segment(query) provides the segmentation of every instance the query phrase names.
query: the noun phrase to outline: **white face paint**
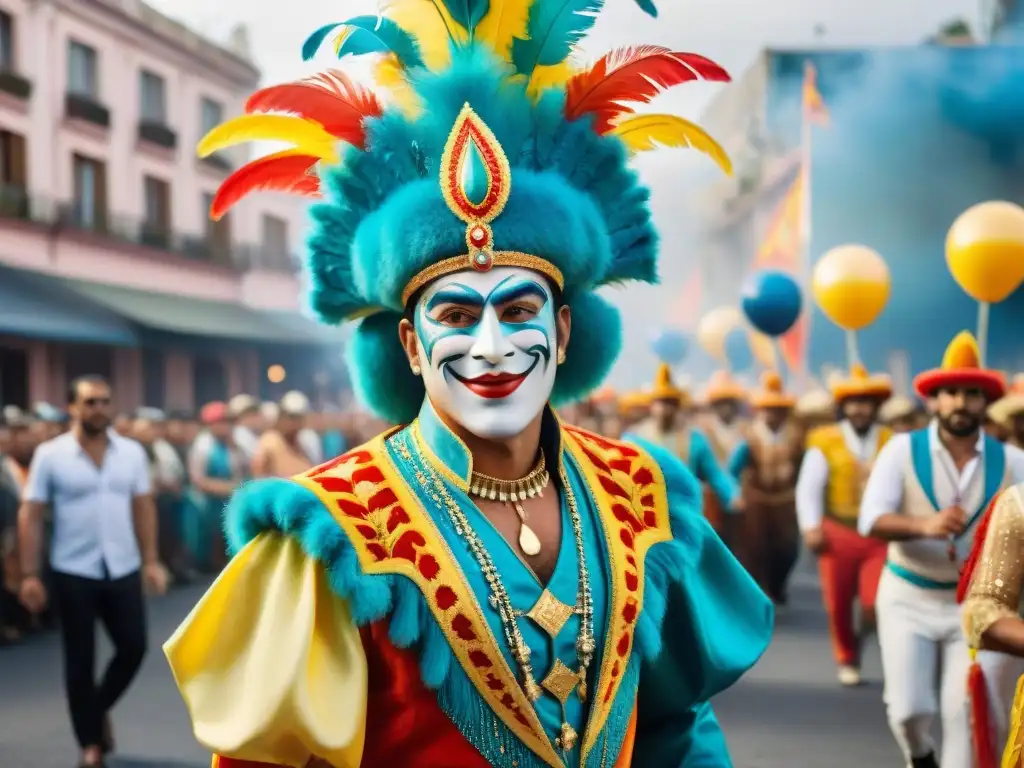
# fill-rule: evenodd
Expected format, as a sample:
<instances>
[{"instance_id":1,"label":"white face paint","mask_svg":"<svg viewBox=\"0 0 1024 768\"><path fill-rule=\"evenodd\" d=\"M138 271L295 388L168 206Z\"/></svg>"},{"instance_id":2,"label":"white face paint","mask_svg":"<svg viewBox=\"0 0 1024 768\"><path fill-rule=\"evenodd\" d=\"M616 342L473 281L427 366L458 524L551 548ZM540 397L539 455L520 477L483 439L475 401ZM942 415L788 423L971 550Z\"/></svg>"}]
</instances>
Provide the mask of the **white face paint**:
<instances>
[{"instance_id":1,"label":"white face paint","mask_svg":"<svg viewBox=\"0 0 1024 768\"><path fill-rule=\"evenodd\" d=\"M557 337L554 299L545 279L533 271L519 268L496 268L488 272L462 271L437 280L425 290L416 307L415 326L420 345L420 363L427 392L432 404L474 435L485 438L502 439L518 435L538 415L549 399L555 381Z\"/></svg>"}]
</instances>

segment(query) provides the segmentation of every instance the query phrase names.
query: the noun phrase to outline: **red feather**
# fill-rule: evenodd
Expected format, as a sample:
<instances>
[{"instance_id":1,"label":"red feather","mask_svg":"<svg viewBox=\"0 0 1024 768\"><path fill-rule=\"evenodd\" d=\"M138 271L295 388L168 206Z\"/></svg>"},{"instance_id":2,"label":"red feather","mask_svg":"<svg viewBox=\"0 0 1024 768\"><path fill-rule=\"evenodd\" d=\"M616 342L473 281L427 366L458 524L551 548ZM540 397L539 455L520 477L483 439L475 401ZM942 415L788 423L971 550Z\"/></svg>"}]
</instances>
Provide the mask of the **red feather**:
<instances>
[{"instance_id":1,"label":"red feather","mask_svg":"<svg viewBox=\"0 0 1024 768\"><path fill-rule=\"evenodd\" d=\"M975 760L975 768L999 768L999 760L993 738L995 728L992 718L984 674L980 664L976 660L970 667L968 678L968 689Z\"/></svg>"},{"instance_id":2,"label":"red feather","mask_svg":"<svg viewBox=\"0 0 1024 768\"><path fill-rule=\"evenodd\" d=\"M565 116L571 122L591 112L595 117L594 130L602 135L611 129L615 118L635 111L621 102L648 103L661 91L679 84L700 79L711 81L728 82L730 78L727 72L714 62L697 54L678 52L659 46L640 46L615 50L603 57L590 69L574 76L567 85Z\"/></svg>"},{"instance_id":3,"label":"red feather","mask_svg":"<svg viewBox=\"0 0 1024 768\"><path fill-rule=\"evenodd\" d=\"M218 221L232 207L249 194L259 191L277 191L312 197L320 196L319 178L311 173L320 159L311 155L295 154L290 150L269 155L251 162L236 170L220 185L211 204L210 217Z\"/></svg>"},{"instance_id":4,"label":"red feather","mask_svg":"<svg viewBox=\"0 0 1024 768\"><path fill-rule=\"evenodd\" d=\"M248 98L245 108L246 113L265 112L290 112L318 123L332 135L354 146L362 148L366 139L362 121L367 117L375 117L381 114L381 106L375 95L366 88L355 83L339 71L331 70L296 82L267 87L258 91Z\"/></svg>"}]
</instances>

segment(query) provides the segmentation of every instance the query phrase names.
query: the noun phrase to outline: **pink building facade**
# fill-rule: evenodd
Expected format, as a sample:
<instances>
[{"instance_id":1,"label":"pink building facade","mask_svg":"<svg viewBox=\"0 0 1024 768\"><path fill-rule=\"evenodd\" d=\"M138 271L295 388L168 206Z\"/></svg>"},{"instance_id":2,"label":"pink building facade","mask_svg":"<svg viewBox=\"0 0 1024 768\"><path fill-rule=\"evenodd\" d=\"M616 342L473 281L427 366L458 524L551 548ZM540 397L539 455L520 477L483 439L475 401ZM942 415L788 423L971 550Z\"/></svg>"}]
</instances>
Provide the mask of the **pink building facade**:
<instances>
[{"instance_id":1,"label":"pink building facade","mask_svg":"<svg viewBox=\"0 0 1024 768\"><path fill-rule=\"evenodd\" d=\"M245 97L257 87L260 77L247 52L244 30L237 30L228 48L216 45L135 0L0 0L0 401L62 403L67 380L86 371L110 375L119 404L126 410L143 404L189 409L206 399L267 390L266 368L275 362L302 376L279 387L333 386L339 342L300 314L300 283L293 256L300 251L305 207L301 200L263 195L241 204L223 221L213 225L206 214L219 183L248 159L245 150L199 161L193 149L208 128L241 111Z\"/></svg>"}]
</instances>

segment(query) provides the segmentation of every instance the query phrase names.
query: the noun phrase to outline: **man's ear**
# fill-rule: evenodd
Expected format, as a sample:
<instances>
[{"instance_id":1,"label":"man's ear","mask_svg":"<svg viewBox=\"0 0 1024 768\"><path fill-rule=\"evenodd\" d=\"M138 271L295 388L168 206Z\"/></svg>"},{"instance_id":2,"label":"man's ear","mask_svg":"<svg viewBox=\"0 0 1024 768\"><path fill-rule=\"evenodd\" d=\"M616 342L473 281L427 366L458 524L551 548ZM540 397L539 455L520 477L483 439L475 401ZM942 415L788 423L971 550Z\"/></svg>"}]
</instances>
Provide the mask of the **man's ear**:
<instances>
[{"instance_id":1,"label":"man's ear","mask_svg":"<svg viewBox=\"0 0 1024 768\"><path fill-rule=\"evenodd\" d=\"M572 320L569 306L564 304L559 308L556 318L556 337L557 349L556 360L560 364L564 361L570 337Z\"/></svg>"},{"instance_id":2,"label":"man's ear","mask_svg":"<svg viewBox=\"0 0 1024 768\"><path fill-rule=\"evenodd\" d=\"M403 318L399 324L398 330L399 338L405 352L411 368L414 374L419 375L422 369L423 364L420 357L420 349L419 340L412 322L408 318Z\"/></svg>"}]
</instances>

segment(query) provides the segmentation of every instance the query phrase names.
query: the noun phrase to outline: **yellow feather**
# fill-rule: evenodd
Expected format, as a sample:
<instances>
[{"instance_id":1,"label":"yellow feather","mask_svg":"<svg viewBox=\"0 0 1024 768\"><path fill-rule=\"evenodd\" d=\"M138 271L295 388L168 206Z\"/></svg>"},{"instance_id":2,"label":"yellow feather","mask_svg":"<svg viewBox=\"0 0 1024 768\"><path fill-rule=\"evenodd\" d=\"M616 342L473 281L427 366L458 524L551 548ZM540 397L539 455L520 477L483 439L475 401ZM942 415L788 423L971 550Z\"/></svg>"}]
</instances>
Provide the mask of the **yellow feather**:
<instances>
[{"instance_id":1,"label":"yellow feather","mask_svg":"<svg viewBox=\"0 0 1024 768\"><path fill-rule=\"evenodd\" d=\"M561 64L536 67L530 78L527 89L528 95L535 100L545 91L554 88L564 88L572 76L576 73L577 69L573 64L564 60Z\"/></svg>"},{"instance_id":2,"label":"yellow feather","mask_svg":"<svg viewBox=\"0 0 1024 768\"><path fill-rule=\"evenodd\" d=\"M708 155L726 174L731 175L732 169L731 161L725 151L713 138L697 125L677 116L661 114L648 114L632 116L619 122L610 133L619 137L633 153L655 149L658 145L670 147L689 147Z\"/></svg>"},{"instance_id":3,"label":"yellow feather","mask_svg":"<svg viewBox=\"0 0 1024 768\"><path fill-rule=\"evenodd\" d=\"M400 65L396 56L392 54L384 57L374 66L374 78L379 86L387 90L393 103L410 119L417 119L422 112L422 105L420 99L405 77L405 71Z\"/></svg>"},{"instance_id":4,"label":"yellow feather","mask_svg":"<svg viewBox=\"0 0 1024 768\"><path fill-rule=\"evenodd\" d=\"M441 0L384 0L381 9L382 14L396 22L416 39L424 62L428 69L436 71L449 65L451 56L450 39L461 44L469 38L466 29L455 22Z\"/></svg>"},{"instance_id":5,"label":"yellow feather","mask_svg":"<svg viewBox=\"0 0 1024 768\"><path fill-rule=\"evenodd\" d=\"M510 61L512 43L514 38L526 39L529 11L535 0L491 0L488 12L478 24L475 31L475 40L489 45L499 57L506 61Z\"/></svg>"},{"instance_id":6,"label":"yellow feather","mask_svg":"<svg viewBox=\"0 0 1024 768\"><path fill-rule=\"evenodd\" d=\"M336 144L337 140L318 124L296 116L275 114L247 114L229 120L213 129L201 139L197 147L197 154L201 157L207 157L218 151L252 141L273 141L286 142L301 153L313 155L331 163L336 163L338 159Z\"/></svg>"},{"instance_id":7,"label":"yellow feather","mask_svg":"<svg viewBox=\"0 0 1024 768\"><path fill-rule=\"evenodd\" d=\"M336 56L347 39L355 32L356 27L344 26L340 32L335 37L333 43L333 51Z\"/></svg>"}]
</instances>

